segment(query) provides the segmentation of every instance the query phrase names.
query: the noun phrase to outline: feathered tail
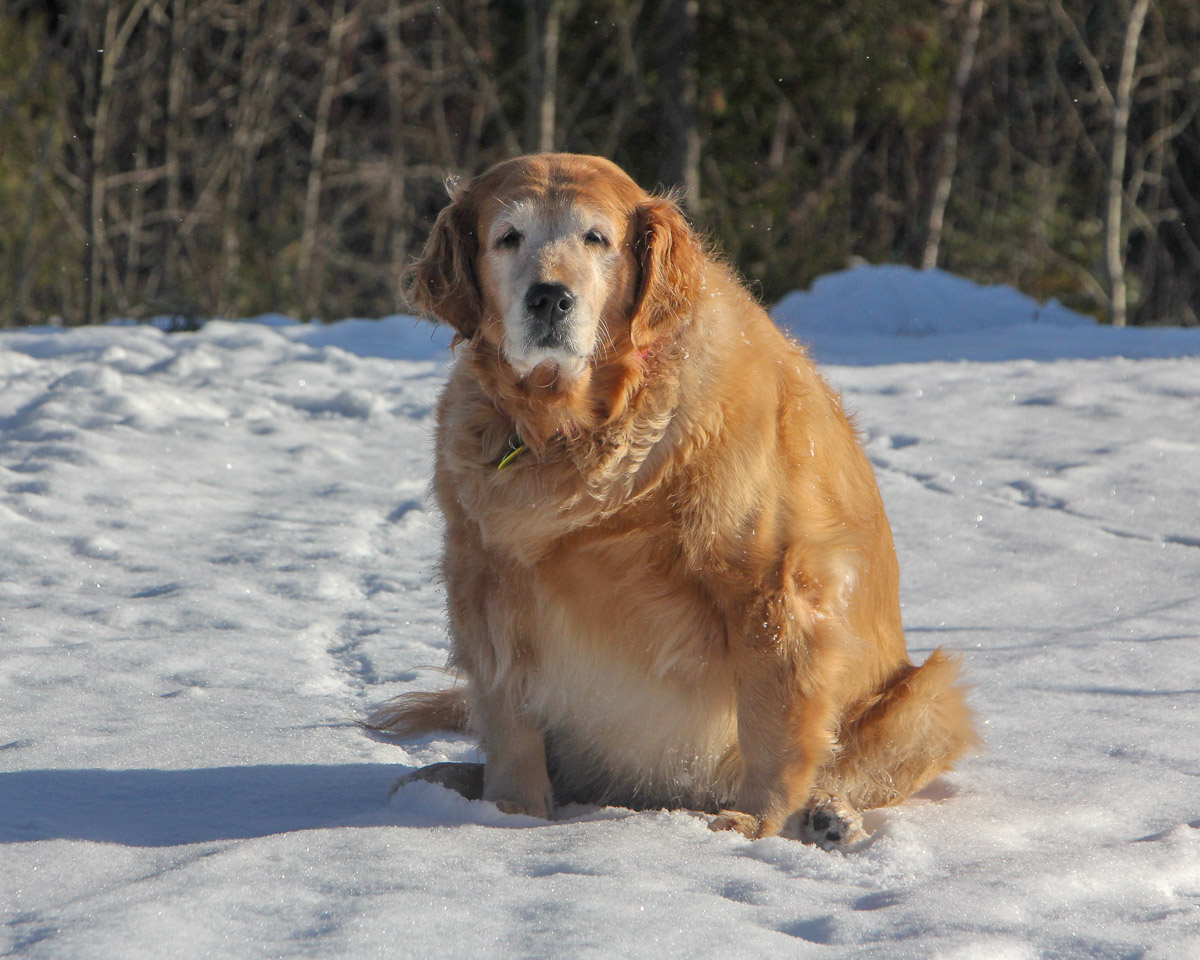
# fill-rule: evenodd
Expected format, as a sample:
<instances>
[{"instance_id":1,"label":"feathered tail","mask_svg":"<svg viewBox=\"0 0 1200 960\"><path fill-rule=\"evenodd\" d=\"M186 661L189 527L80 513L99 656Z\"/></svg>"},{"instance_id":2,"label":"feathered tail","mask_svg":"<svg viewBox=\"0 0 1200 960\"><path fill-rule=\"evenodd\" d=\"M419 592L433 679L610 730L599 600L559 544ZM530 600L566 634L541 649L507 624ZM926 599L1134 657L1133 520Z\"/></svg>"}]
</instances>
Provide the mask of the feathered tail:
<instances>
[{"instance_id":1,"label":"feathered tail","mask_svg":"<svg viewBox=\"0 0 1200 960\"><path fill-rule=\"evenodd\" d=\"M376 732L396 736L406 736L437 731L466 732L469 719L466 687L454 687L442 691L406 693L385 701L374 710L361 725Z\"/></svg>"}]
</instances>

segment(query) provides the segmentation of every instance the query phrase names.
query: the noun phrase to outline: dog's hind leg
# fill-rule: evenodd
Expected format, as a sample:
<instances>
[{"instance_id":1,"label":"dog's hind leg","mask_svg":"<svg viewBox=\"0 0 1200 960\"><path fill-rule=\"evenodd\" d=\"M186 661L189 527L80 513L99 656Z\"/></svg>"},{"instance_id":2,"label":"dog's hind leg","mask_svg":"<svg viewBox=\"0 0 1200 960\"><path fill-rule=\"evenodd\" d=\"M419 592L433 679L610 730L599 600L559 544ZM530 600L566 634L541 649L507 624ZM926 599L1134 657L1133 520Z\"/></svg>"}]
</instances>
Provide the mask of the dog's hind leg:
<instances>
[{"instance_id":1,"label":"dog's hind leg","mask_svg":"<svg viewBox=\"0 0 1200 960\"><path fill-rule=\"evenodd\" d=\"M965 702L963 687L956 685L960 662L938 649L919 667L905 666L881 692L864 703L840 725L834 757L817 776L817 788L840 798L856 809L862 810L901 802L947 770L978 741L971 713Z\"/></svg>"},{"instance_id":2,"label":"dog's hind leg","mask_svg":"<svg viewBox=\"0 0 1200 960\"><path fill-rule=\"evenodd\" d=\"M425 766L399 779L393 787L392 794L406 784L414 782L432 782L452 790L469 800L481 800L483 792L484 768L483 763L459 762L442 762Z\"/></svg>"}]
</instances>

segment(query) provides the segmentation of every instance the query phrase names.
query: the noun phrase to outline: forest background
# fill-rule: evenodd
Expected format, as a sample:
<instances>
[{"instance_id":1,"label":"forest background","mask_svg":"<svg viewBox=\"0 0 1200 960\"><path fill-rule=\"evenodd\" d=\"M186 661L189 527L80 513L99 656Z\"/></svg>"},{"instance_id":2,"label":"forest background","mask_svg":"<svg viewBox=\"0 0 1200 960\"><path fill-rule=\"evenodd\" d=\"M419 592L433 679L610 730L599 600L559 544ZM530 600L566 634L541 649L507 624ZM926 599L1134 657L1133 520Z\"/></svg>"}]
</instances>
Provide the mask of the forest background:
<instances>
[{"instance_id":1,"label":"forest background","mask_svg":"<svg viewBox=\"0 0 1200 960\"><path fill-rule=\"evenodd\" d=\"M550 149L609 155L646 186L677 190L694 221L769 301L857 260L942 267L981 282L1008 284L1118 324L1198 324L1200 300L1200 4L1187 0L531 0L0 0L0 327L165 316L186 327L209 317L282 312L304 320L387 315L403 309L398 282L445 200L446 176L469 176L510 155Z\"/></svg>"}]
</instances>

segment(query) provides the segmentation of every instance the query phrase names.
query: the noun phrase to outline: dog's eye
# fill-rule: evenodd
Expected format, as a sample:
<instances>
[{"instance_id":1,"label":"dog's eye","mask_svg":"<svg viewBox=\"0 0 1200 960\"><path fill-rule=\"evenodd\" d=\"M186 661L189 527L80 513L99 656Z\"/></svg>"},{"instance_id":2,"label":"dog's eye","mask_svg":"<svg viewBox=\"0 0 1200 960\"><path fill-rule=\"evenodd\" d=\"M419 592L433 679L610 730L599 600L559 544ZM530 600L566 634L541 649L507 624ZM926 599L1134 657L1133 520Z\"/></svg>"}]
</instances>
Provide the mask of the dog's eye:
<instances>
[{"instance_id":1,"label":"dog's eye","mask_svg":"<svg viewBox=\"0 0 1200 960\"><path fill-rule=\"evenodd\" d=\"M521 233L514 228L509 228L496 242L497 248L512 249L518 247L523 237Z\"/></svg>"},{"instance_id":2,"label":"dog's eye","mask_svg":"<svg viewBox=\"0 0 1200 960\"><path fill-rule=\"evenodd\" d=\"M584 236L584 244L605 247L609 245L607 238L597 230L592 229L588 231Z\"/></svg>"}]
</instances>

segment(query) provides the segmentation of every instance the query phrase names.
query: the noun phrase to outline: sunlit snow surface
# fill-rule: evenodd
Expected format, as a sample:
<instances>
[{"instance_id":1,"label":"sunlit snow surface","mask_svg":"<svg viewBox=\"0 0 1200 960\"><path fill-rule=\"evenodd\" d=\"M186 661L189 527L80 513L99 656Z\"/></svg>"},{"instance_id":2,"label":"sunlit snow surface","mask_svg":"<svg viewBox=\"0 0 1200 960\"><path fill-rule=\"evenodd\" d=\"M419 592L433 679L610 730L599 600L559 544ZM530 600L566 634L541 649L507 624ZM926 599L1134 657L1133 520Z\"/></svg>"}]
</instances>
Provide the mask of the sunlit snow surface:
<instances>
[{"instance_id":1,"label":"sunlit snow surface","mask_svg":"<svg viewBox=\"0 0 1200 960\"><path fill-rule=\"evenodd\" d=\"M1200 331L1116 331L939 273L860 267L782 302L776 315L813 348L858 415L897 537L910 646L918 660L937 644L963 652L988 747L911 804L870 815L873 840L858 854L828 853L787 840L743 841L688 814L569 808L555 824L504 815L425 783L387 792L412 765L478 756L470 740L440 736L393 745L369 739L349 721L388 695L441 686L447 639L435 570L440 526L428 500L433 406L446 370L446 336L404 318L321 327L214 322L197 334L166 335L149 326L0 334L0 955L36 958L307 957L788 957L989 960L1200 957Z\"/></svg>"}]
</instances>

